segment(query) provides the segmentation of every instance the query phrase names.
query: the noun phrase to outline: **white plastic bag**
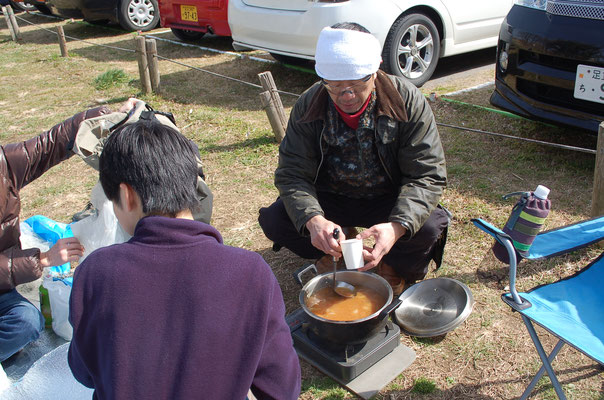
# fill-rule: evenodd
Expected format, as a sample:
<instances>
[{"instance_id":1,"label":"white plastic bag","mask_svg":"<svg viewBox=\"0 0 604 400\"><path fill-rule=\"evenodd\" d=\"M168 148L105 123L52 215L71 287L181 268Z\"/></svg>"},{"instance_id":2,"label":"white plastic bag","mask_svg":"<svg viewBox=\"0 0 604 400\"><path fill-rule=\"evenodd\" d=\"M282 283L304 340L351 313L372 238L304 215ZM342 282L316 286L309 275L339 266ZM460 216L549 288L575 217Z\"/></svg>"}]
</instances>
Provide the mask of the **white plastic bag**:
<instances>
[{"instance_id":1,"label":"white plastic bag","mask_svg":"<svg viewBox=\"0 0 604 400\"><path fill-rule=\"evenodd\" d=\"M32 227L27 223L22 221L19 226L20 228L20 237L21 247L24 249L39 248L41 252L47 252L52 244L35 233Z\"/></svg>"},{"instance_id":2,"label":"white plastic bag","mask_svg":"<svg viewBox=\"0 0 604 400\"><path fill-rule=\"evenodd\" d=\"M92 190L90 201L96 209L97 213L70 224L71 229L74 235L84 247L85 251L79 261L81 262L92 252L98 248L127 241L130 237L120 226L114 213L112 203L105 195L101 185L97 183Z\"/></svg>"},{"instance_id":3,"label":"white plastic bag","mask_svg":"<svg viewBox=\"0 0 604 400\"><path fill-rule=\"evenodd\" d=\"M69 341L72 339L73 329L68 319L69 313L69 299L71 291L72 277L59 277L48 274L44 276L43 285L48 291L52 318L52 328L55 333L64 339Z\"/></svg>"}]
</instances>

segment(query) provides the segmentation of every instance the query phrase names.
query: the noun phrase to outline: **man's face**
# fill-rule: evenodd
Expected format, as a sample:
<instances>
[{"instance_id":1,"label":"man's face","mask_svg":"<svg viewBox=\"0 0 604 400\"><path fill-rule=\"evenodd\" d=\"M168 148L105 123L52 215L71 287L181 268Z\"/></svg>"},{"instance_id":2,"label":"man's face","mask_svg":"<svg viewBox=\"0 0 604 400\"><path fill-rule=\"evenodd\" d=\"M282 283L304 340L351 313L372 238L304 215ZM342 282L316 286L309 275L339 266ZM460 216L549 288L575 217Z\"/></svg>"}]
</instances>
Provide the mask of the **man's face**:
<instances>
[{"instance_id":1,"label":"man's face","mask_svg":"<svg viewBox=\"0 0 604 400\"><path fill-rule=\"evenodd\" d=\"M371 93L375 86L376 73L362 79L356 80L333 81L323 80L323 85L327 90L331 98L338 107L343 111L349 114L353 114L360 110Z\"/></svg>"}]
</instances>

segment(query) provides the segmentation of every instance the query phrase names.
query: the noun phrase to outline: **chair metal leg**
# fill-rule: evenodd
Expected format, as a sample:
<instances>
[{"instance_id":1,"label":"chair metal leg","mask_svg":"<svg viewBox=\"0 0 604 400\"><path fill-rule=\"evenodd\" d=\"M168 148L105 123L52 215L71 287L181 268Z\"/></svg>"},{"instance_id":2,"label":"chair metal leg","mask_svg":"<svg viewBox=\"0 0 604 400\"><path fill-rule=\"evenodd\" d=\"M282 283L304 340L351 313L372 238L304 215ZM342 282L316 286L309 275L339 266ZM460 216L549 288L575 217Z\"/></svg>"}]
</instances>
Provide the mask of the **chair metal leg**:
<instances>
[{"instance_id":1,"label":"chair metal leg","mask_svg":"<svg viewBox=\"0 0 604 400\"><path fill-rule=\"evenodd\" d=\"M520 398L520 400L526 400L530 394L545 371L545 367L542 365L541 367L530 383L527 387L524 392ZM554 348L548 357L548 361L551 363L555 358L565 343L563 340L559 340L559 341Z\"/></svg>"},{"instance_id":2,"label":"chair metal leg","mask_svg":"<svg viewBox=\"0 0 604 400\"><path fill-rule=\"evenodd\" d=\"M556 376L546 353L529 318L521 314L521 315L529 333L543 364L543 367L549 376L555 391L560 400L566 400L566 397ZM555 358L555 356L562 346L559 342L551 353ZM521 398L522 399L527 399L529 392L525 392ZM531 385L534 387L533 381L527 389L532 389ZM541 370L537 373L541 372Z\"/></svg>"}]
</instances>

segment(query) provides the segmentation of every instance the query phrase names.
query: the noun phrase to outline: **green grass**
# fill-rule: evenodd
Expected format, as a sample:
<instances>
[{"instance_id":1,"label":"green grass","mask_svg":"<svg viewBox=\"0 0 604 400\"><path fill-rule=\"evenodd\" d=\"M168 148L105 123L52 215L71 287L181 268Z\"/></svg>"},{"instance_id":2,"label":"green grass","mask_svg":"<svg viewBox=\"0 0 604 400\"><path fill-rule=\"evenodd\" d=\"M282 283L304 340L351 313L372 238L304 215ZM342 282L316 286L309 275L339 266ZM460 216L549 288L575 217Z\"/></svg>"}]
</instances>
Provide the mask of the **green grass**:
<instances>
[{"instance_id":1,"label":"green grass","mask_svg":"<svg viewBox=\"0 0 604 400\"><path fill-rule=\"evenodd\" d=\"M418 377L415 381L413 385L412 392L426 395L427 394L431 394L437 390L437 386L435 382L427 378L423 377Z\"/></svg>"},{"instance_id":2,"label":"green grass","mask_svg":"<svg viewBox=\"0 0 604 400\"><path fill-rule=\"evenodd\" d=\"M116 87L121 86L127 83L131 80L127 74L123 70L119 69L110 69L105 72L99 75L94 79L93 83L95 90L104 90L108 89L112 87Z\"/></svg>"},{"instance_id":3,"label":"green grass","mask_svg":"<svg viewBox=\"0 0 604 400\"><path fill-rule=\"evenodd\" d=\"M341 386L331 379L326 377L316 378L302 381L301 393L314 396L319 396L314 398L319 398L325 400L342 400L351 398L350 393L341 387Z\"/></svg>"}]
</instances>

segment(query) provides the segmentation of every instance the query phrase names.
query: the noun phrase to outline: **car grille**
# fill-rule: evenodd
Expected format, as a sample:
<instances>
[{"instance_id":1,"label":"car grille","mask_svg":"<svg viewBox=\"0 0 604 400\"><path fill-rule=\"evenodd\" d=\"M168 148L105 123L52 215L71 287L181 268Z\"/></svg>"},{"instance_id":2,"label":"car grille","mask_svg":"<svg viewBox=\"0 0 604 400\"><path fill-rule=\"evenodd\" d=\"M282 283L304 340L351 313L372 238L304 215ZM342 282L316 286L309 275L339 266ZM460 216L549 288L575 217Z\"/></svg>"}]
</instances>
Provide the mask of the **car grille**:
<instances>
[{"instance_id":1,"label":"car grille","mask_svg":"<svg viewBox=\"0 0 604 400\"><path fill-rule=\"evenodd\" d=\"M549 0L547 2L546 11L551 14L563 16L585 18L591 19L604 20L604 3L602 0L598 1L588 0Z\"/></svg>"},{"instance_id":2,"label":"car grille","mask_svg":"<svg viewBox=\"0 0 604 400\"><path fill-rule=\"evenodd\" d=\"M565 58L542 54L520 49L518 52L518 66L528 62L547 67L550 67L559 70L570 72L574 74L580 61ZM589 57L581 56L586 59Z\"/></svg>"},{"instance_id":3,"label":"car grille","mask_svg":"<svg viewBox=\"0 0 604 400\"><path fill-rule=\"evenodd\" d=\"M574 98L572 90L565 89L518 78L516 84L517 90L528 97L541 102L581 112L588 113L595 115L602 115L602 106L601 104Z\"/></svg>"}]
</instances>

